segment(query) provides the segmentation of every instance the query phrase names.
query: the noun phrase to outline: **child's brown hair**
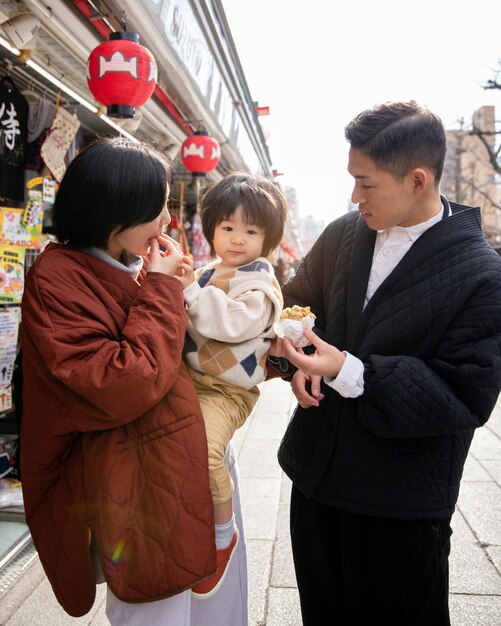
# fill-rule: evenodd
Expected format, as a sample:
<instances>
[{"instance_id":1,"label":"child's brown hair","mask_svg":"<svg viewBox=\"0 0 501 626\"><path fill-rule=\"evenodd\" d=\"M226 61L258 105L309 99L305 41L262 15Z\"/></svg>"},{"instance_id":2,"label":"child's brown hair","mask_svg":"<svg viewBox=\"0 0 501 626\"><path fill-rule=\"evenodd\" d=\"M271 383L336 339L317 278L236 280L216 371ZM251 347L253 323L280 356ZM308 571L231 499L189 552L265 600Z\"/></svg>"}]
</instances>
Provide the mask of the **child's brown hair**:
<instances>
[{"instance_id":1,"label":"child's brown hair","mask_svg":"<svg viewBox=\"0 0 501 626\"><path fill-rule=\"evenodd\" d=\"M203 233L210 246L211 254L215 255L213 240L215 227L222 221L228 218L241 206L243 217L250 224L254 224L264 229L265 233L262 254L265 257L280 244L283 235L287 214L287 203L284 195L276 184L264 177L244 172L236 172L225 177L213 185L203 196L201 202L201 217Z\"/></svg>"}]
</instances>

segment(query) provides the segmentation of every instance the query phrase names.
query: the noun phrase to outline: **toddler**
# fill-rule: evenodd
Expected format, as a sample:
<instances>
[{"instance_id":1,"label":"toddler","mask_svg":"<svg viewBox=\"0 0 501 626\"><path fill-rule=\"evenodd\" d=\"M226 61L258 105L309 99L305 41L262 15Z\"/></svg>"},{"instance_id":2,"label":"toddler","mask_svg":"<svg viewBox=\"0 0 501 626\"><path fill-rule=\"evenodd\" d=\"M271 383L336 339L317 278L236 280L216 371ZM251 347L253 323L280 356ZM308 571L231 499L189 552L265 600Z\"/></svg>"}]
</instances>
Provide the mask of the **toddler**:
<instances>
[{"instance_id":1,"label":"toddler","mask_svg":"<svg viewBox=\"0 0 501 626\"><path fill-rule=\"evenodd\" d=\"M282 239L287 212L286 200L277 186L266 178L246 173L236 173L227 176L210 188L201 200L201 217L203 233L216 260L195 271L186 256L182 264L183 276L178 278L182 284L189 317L185 350L185 358L196 388L205 422L208 443L210 482L216 527L217 573L210 579L194 587L192 592L195 597L206 598L214 594L221 585L229 563L239 539L234 517L232 501L233 487L224 459L229 442L237 429L242 426L257 401L259 393L257 385L265 380L267 354L274 335L273 324L278 321L283 305L282 294L272 266L267 257Z\"/></svg>"}]
</instances>

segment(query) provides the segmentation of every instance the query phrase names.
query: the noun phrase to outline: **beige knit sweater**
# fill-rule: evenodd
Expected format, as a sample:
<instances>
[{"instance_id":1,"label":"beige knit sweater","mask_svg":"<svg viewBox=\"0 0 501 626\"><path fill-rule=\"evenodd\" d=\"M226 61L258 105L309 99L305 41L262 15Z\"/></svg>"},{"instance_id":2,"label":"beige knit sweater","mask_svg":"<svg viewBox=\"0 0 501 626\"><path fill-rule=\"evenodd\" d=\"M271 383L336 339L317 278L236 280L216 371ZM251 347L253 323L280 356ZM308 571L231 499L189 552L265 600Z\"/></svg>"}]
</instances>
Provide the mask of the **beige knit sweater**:
<instances>
[{"instance_id":1,"label":"beige knit sweater","mask_svg":"<svg viewBox=\"0 0 501 626\"><path fill-rule=\"evenodd\" d=\"M275 336L273 325L279 318L283 305L282 294L270 262L262 257L246 265L238 267L225 266L219 260L195 271L195 281L183 291L189 317L185 356L188 364L196 370L213 375L229 383L249 389L264 380L266 376L266 360L271 341Z\"/></svg>"}]
</instances>

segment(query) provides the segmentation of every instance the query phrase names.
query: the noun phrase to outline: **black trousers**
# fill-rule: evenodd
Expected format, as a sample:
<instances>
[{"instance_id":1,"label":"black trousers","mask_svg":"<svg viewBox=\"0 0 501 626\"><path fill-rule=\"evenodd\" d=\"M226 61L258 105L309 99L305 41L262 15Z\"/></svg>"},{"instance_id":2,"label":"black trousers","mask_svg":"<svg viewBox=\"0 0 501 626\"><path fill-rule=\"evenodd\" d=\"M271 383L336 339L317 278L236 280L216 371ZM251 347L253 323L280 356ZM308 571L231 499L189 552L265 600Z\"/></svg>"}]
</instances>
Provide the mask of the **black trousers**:
<instances>
[{"instance_id":1,"label":"black trousers","mask_svg":"<svg viewBox=\"0 0 501 626\"><path fill-rule=\"evenodd\" d=\"M434 520L400 520L386 519L338 510L307 498L294 486L291 498L291 533L293 554L304 626L369 626L373 624L388 626L450 626L448 603L448 558L450 550L450 518Z\"/></svg>"}]
</instances>

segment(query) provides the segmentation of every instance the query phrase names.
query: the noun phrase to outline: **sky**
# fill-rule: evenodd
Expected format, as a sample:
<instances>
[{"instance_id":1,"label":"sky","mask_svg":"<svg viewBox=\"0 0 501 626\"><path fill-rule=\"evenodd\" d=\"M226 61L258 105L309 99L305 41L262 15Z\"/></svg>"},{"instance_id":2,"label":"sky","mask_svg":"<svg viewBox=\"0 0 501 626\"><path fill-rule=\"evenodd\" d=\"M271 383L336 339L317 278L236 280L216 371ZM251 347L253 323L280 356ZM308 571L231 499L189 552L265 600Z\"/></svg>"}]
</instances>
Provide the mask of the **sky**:
<instances>
[{"instance_id":1,"label":"sky","mask_svg":"<svg viewBox=\"0 0 501 626\"><path fill-rule=\"evenodd\" d=\"M282 185L295 187L302 217L313 215L326 223L346 212L353 183L346 171L349 147L344 137L344 126L359 112L381 102L415 100L431 109L441 117L447 129L459 128L461 118L468 125L474 112L482 105L496 105L496 118L501 120L501 91L482 89L488 79L495 78L501 67L501 0L477 0L466 5L455 0L421 0L411 3L397 0L254 0L221 0L252 98L262 106L270 106L270 115L258 118L269 132L268 145L274 169L285 174L277 179Z\"/></svg>"}]
</instances>

